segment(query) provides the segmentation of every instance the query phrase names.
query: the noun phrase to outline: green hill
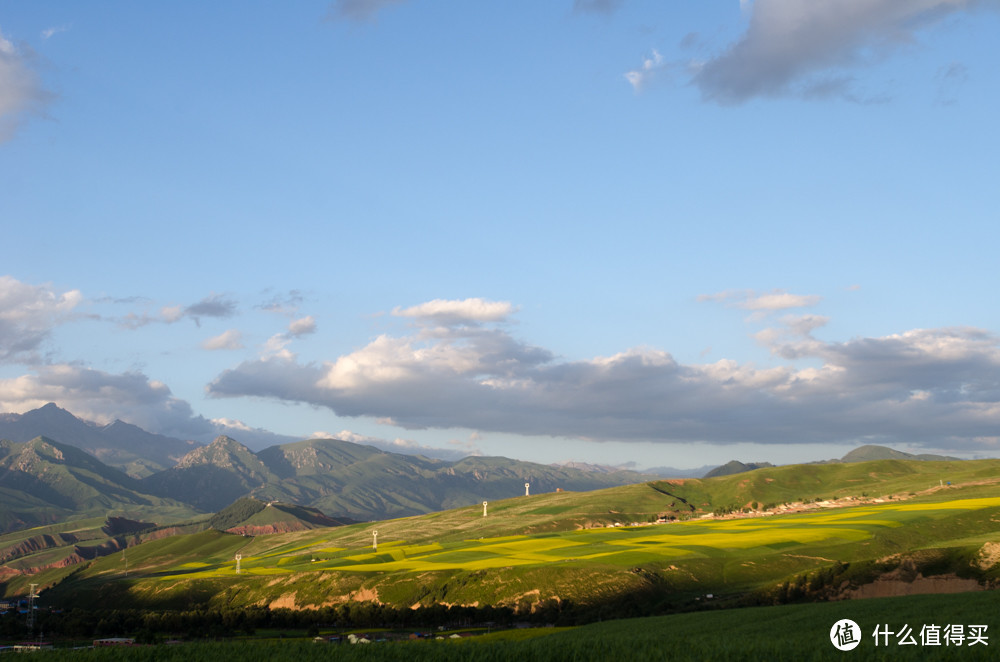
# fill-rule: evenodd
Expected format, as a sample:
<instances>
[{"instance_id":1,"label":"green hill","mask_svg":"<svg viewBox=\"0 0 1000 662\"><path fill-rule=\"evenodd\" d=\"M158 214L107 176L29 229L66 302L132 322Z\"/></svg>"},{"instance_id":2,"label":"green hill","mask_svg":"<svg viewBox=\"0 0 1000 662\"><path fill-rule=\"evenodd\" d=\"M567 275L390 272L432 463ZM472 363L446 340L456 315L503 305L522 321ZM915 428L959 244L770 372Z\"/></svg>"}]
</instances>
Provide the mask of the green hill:
<instances>
[{"instance_id":1,"label":"green hill","mask_svg":"<svg viewBox=\"0 0 1000 662\"><path fill-rule=\"evenodd\" d=\"M82 450L44 437L39 437L24 443L0 440L0 531L4 531L93 516L105 516L110 512L135 519L148 519L153 515L159 520L189 517L195 513L193 509L175 500L151 495L143 491L141 483L117 469L109 467Z\"/></svg>"},{"instance_id":2,"label":"green hill","mask_svg":"<svg viewBox=\"0 0 1000 662\"><path fill-rule=\"evenodd\" d=\"M251 497L245 497L238 500L209 519L209 526L216 529L244 535L265 535L313 529L317 528L342 526L354 522L336 520L325 515L319 510L291 504L272 502L264 502Z\"/></svg>"},{"instance_id":3,"label":"green hill","mask_svg":"<svg viewBox=\"0 0 1000 662\"><path fill-rule=\"evenodd\" d=\"M585 610L613 604L634 604L650 610L685 608L712 593L719 605L849 597L877 580L888 586L925 586L932 577L965 591L1000 581L1000 538L994 521L1000 517L1000 460L940 463L892 460L859 464L780 467L706 480L661 481L583 493L559 492L489 502L485 518L481 502L443 512L379 522L253 537L211 531L146 543L130 550L130 577L124 578L118 558L97 559L72 574L54 572L35 578L50 585L51 598L69 606L98 600L124 606L191 608L197 605L260 605L304 607L372 600L399 607L441 604L502 605L527 612L565 601ZM706 515L725 504L750 502L761 516L717 519ZM235 575L234 554L241 554L243 574ZM250 519L273 509L254 509ZM953 486L941 486L945 475Z\"/></svg>"},{"instance_id":4,"label":"green hill","mask_svg":"<svg viewBox=\"0 0 1000 662\"><path fill-rule=\"evenodd\" d=\"M734 460L715 468L705 474L703 478L711 478L747 472L766 467L773 467L774 465L768 462L758 463L745 463Z\"/></svg>"},{"instance_id":5,"label":"green hill","mask_svg":"<svg viewBox=\"0 0 1000 662\"><path fill-rule=\"evenodd\" d=\"M840 461L845 463L870 461L887 459L933 461L956 461L960 458L930 454L912 454L877 445L864 445L852 450L843 456Z\"/></svg>"}]
</instances>

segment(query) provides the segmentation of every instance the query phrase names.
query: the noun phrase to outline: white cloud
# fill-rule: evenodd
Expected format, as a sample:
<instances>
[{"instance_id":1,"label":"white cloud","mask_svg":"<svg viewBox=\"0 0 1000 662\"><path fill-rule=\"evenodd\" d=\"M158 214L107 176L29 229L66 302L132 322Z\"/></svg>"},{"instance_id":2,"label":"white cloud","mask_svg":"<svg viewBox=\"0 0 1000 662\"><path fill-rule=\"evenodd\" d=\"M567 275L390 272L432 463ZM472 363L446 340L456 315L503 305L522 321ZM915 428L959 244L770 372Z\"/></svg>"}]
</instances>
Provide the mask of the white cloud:
<instances>
[{"instance_id":1,"label":"white cloud","mask_svg":"<svg viewBox=\"0 0 1000 662\"><path fill-rule=\"evenodd\" d=\"M249 432L255 429L244 422L236 419L223 418L215 418L211 419L212 423L221 428L226 428L232 430L244 432Z\"/></svg>"},{"instance_id":2,"label":"white cloud","mask_svg":"<svg viewBox=\"0 0 1000 662\"><path fill-rule=\"evenodd\" d=\"M828 321L820 315L787 316L783 327L758 334L758 340L789 363L765 368L726 359L706 364L680 364L666 351L638 347L615 355L576 361L558 361L550 351L527 345L496 329L466 327L441 336L421 330L405 337L380 336L365 347L317 366L277 360L248 362L221 374L208 388L215 397L261 396L328 407L339 415L385 419L406 428L461 428L505 433L619 440L785 443L853 442L860 438L976 449L1000 443L1000 340L979 329L916 330L880 338L858 338L845 342L819 341L810 334ZM807 358L805 368L795 363Z\"/></svg>"},{"instance_id":3,"label":"white cloud","mask_svg":"<svg viewBox=\"0 0 1000 662\"><path fill-rule=\"evenodd\" d=\"M44 40L47 40L56 34L66 32L70 29L66 26L60 25L62 26L54 26L46 29L41 32L41 35Z\"/></svg>"},{"instance_id":4,"label":"white cloud","mask_svg":"<svg viewBox=\"0 0 1000 662\"><path fill-rule=\"evenodd\" d=\"M463 300L447 300L437 299L404 309L397 307L391 312L394 316L414 318L446 325L463 324L472 324L503 321L514 312L514 307L508 302L501 302L489 301L479 298L471 298Z\"/></svg>"},{"instance_id":5,"label":"white cloud","mask_svg":"<svg viewBox=\"0 0 1000 662\"><path fill-rule=\"evenodd\" d=\"M291 338L284 334L275 334L269 338L261 350L261 356L265 359L278 359L287 361L294 360L295 354L288 350L286 346L290 343Z\"/></svg>"},{"instance_id":6,"label":"white cloud","mask_svg":"<svg viewBox=\"0 0 1000 662\"><path fill-rule=\"evenodd\" d=\"M53 401L82 419L105 425L117 419L139 426L148 431L178 438L207 442L219 434L226 434L253 448L296 441L293 437L275 434L237 420L222 418L210 420L194 414L188 402L174 396L166 385L139 372L114 374L75 365L58 364L39 367L30 374L0 380L0 412L24 413Z\"/></svg>"},{"instance_id":7,"label":"white cloud","mask_svg":"<svg viewBox=\"0 0 1000 662\"><path fill-rule=\"evenodd\" d=\"M166 385L137 372L113 374L74 365L60 364L39 366L33 373L9 379L0 379L0 411L22 413L53 401L81 418L107 424L117 418L150 431L183 438L195 438L211 433L214 429L207 419L194 415L188 403L173 396Z\"/></svg>"},{"instance_id":8,"label":"white cloud","mask_svg":"<svg viewBox=\"0 0 1000 662\"><path fill-rule=\"evenodd\" d=\"M704 63L692 78L704 99L722 104L738 104L753 98L795 96L806 98L835 95L857 100L859 95L852 89L852 71L880 58L893 50L913 42L919 29L949 14L996 3L973 0L842 0L836 2L809 0L756 0L750 8L750 19L746 33L724 53Z\"/></svg>"},{"instance_id":9,"label":"white cloud","mask_svg":"<svg viewBox=\"0 0 1000 662\"><path fill-rule=\"evenodd\" d=\"M791 294L778 289L767 293L758 293L752 290L737 291L733 290L707 295L701 295L697 297L698 301L712 301L724 303L743 309L764 313L790 309L815 306L823 299L817 295L803 295Z\"/></svg>"},{"instance_id":10,"label":"white cloud","mask_svg":"<svg viewBox=\"0 0 1000 662\"><path fill-rule=\"evenodd\" d=\"M821 297L814 295L796 295L783 292L773 292L773 293L757 295L749 298L739 306L749 310L762 311L772 311L813 306L820 302Z\"/></svg>"},{"instance_id":11,"label":"white cloud","mask_svg":"<svg viewBox=\"0 0 1000 662\"><path fill-rule=\"evenodd\" d=\"M315 319L311 316L307 316L302 318L293 320L288 327L288 334L294 337L311 334L317 330Z\"/></svg>"},{"instance_id":12,"label":"white cloud","mask_svg":"<svg viewBox=\"0 0 1000 662\"><path fill-rule=\"evenodd\" d=\"M46 285L38 286L23 283L9 276L0 276L0 362L21 362L30 363L39 361L38 351L52 329L69 318L84 298L77 289L58 293Z\"/></svg>"},{"instance_id":13,"label":"white cloud","mask_svg":"<svg viewBox=\"0 0 1000 662\"><path fill-rule=\"evenodd\" d=\"M241 332L235 329L230 329L218 335L208 339L202 343L202 347L207 350L233 350L243 348Z\"/></svg>"},{"instance_id":14,"label":"white cloud","mask_svg":"<svg viewBox=\"0 0 1000 662\"><path fill-rule=\"evenodd\" d=\"M651 55L645 58L639 68L629 71L624 74L625 79L631 84L635 92L639 92L655 78L661 72L665 70L668 66L659 52L654 49Z\"/></svg>"},{"instance_id":15,"label":"white cloud","mask_svg":"<svg viewBox=\"0 0 1000 662\"><path fill-rule=\"evenodd\" d=\"M184 308L181 306L166 306L161 309L161 315L164 321L168 323L173 323L181 320L184 316Z\"/></svg>"},{"instance_id":16,"label":"white cloud","mask_svg":"<svg viewBox=\"0 0 1000 662\"><path fill-rule=\"evenodd\" d=\"M45 105L52 99L52 94L43 88L32 66L29 58L0 32L0 143L10 139L18 126L28 115L42 115Z\"/></svg>"}]
</instances>

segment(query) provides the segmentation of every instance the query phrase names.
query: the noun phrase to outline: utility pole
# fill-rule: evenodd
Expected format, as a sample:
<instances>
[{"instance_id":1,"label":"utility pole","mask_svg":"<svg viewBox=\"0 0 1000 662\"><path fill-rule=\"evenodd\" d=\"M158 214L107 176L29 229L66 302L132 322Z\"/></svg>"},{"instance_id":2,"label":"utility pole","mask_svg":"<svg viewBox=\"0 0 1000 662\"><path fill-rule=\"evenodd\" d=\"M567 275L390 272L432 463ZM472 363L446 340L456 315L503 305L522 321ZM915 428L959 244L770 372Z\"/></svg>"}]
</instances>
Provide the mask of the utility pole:
<instances>
[{"instance_id":1,"label":"utility pole","mask_svg":"<svg viewBox=\"0 0 1000 662\"><path fill-rule=\"evenodd\" d=\"M36 591L37 583L32 583L29 588L28 605L27 626L29 633L33 636L35 621L35 606L34 601L37 596Z\"/></svg>"}]
</instances>

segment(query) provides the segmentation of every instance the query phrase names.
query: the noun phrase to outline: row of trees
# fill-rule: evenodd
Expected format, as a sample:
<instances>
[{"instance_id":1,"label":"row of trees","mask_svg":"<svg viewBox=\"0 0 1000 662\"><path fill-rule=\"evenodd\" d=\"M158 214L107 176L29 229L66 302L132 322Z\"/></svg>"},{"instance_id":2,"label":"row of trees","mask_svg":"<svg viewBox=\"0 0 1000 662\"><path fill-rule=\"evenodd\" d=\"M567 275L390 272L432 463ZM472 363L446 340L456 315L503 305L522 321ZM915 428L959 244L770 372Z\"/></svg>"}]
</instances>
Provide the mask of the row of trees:
<instances>
[{"instance_id":1,"label":"row of trees","mask_svg":"<svg viewBox=\"0 0 1000 662\"><path fill-rule=\"evenodd\" d=\"M253 633L258 629L306 631L334 628L354 629L375 628L410 629L432 629L439 626L454 627L482 626L509 627L516 622L539 624L574 625L601 620L656 614L675 609L670 594L661 589L636 593L628 598L597 604L578 605L566 600L552 599L533 604L525 603L515 607L467 607L439 604L413 609L369 602L354 602L312 610L271 609L265 607L196 609L187 611L173 610L113 609L52 611L38 610L35 631L27 634L23 615L10 615L0 618L0 636L10 639L38 636L76 638L131 636L144 640L178 637L189 639L202 638L222 638Z\"/></svg>"}]
</instances>

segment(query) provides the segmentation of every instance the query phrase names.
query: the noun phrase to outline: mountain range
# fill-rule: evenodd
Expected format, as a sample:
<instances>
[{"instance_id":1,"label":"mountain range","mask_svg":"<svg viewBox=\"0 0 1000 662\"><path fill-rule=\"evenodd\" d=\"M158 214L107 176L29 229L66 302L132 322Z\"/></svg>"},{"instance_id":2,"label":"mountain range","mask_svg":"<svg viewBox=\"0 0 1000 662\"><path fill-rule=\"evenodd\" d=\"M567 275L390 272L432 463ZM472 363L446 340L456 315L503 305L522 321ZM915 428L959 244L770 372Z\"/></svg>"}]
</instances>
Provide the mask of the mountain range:
<instances>
[{"instance_id":1,"label":"mountain range","mask_svg":"<svg viewBox=\"0 0 1000 662\"><path fill-rule=\"evenodd\" d=\"M270 447L256 453L232 438L221 436L207 446L193 450L174 467L142 479L141 483L149 494L184 500L203 511L215 511L246 495L263 500L287 502L313 507L333 516L362 520L400 517L523 494L526 482L537 492L583 491L651 480L656 477L631 471L588 472L573 468L550 466L496 457L470 457L454 462L386 452L375 448L333 439L316 439Z\"/></svg>"},{"instance_id":2,"label":"mountain range","mask_svg":"<svg viewBox=\"0 0 1000 662\"><path fill-rule=\"evenodd\" d=\"M658 479L658 475L590 465L545 465L499 457L467 457L454 462L385 451L378 448L335 439L314 439L276 445L255 452L232 437L220 436L207 446L156 435L119 420L105 426L89 423L51 403L25 414L0 414L0 457L0 532L77 517L116 514L160 523L220 510L244 496L314 508L331 517L358 520L384 519L425 513L524 494L525 482L533 494L560 490L585 491ZM891 459L954 460L946 456L909 454L881 446L861 446L833 463ZM710 471L708 477L752 470L768 464L732 462Z\"/></svg>"},{"instance_id":3,"label":"mountain range","mask_svg":"<svg viewBox=\"0 0 1000 662\"><path fill-rule=\"evenodd\" d=\"M23 443L0 439L0 532L48 524L65 520L95 516L126 515L138 518L155 514L162 519L182 519L196 514L195 509L176 500L147 494L138 480L105 463L77 448L42 436Z\"/></svg>"},{"instance_id":4,"label":"mountain range","mask_svg":"<svg viewBox=\"0 0 1000 662\"><path fill-rule=\"evenodd\" d=\"M66 443L86 451L106 464L137 478L149 475L175 465L177 461L194 448L201 445L193 441L185 441L148 432L134 425L118 420L103 426L82 420L52 402L37 409L21 414L6 413L0 415L0 438L16 442L26 442L39 436L43 436Z\"/></svg>"},{"instance_id":5,"label":"mountain range","mask_svg":"<svg viewBox=\"0 0 1000 662\"><path fill-rule=\"evenodd\" d=\"M832 459L814 462L809 464L830 464L866 462L880 460L952 461L961 461L956 457L932 454L913 454L878 445L864 445L852 450L839 459ZM769 462L744 463L736 460L732 460L726 464L713 468L704 474L702 478L710 478L747 472L762 468L775 467Z\"/></svg>"},{"instance_id":6,"label":"mountain range","mask_svg":"<svg viewBox=\"0 0 1000 662\"><path fill-rule=\"evenodd\" d=\"M527 482L533 492L584 491L652 480L657 476L630 471L587 471L572 467L557 467L496 457L470 457L454 462L388 452L376 448L334 439L315 439L273 446L256 452L230 437L220 436L206 446L155 435L120 421L102 427L86 422L51 404L23 415L4 415L0 422L0 437L14 437L0 446L0 526L4 531L76 517L91 516L113 511L147 521L177 520L201 512L215 512L245 496L315 508L332 517L366 520L407 516L523 494ZM109 467L106 458L116 463Z\"/></svg>"}]
</instances>

